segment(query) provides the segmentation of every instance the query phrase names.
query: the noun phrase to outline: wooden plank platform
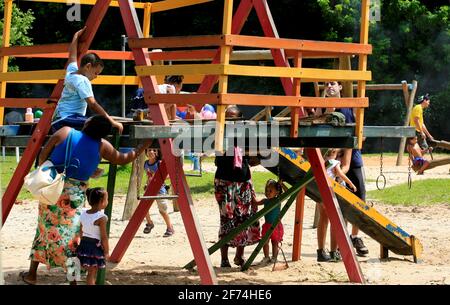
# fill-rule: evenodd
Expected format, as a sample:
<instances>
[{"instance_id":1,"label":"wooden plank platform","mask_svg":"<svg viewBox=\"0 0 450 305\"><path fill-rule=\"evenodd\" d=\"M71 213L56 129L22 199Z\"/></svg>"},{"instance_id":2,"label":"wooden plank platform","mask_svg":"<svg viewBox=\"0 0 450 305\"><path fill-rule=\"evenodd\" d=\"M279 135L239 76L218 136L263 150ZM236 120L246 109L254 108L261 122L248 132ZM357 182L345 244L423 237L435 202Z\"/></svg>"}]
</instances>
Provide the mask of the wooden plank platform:
<instances>
[{"instance_id":1,"label":"wooden plank platform","mask_svg":"<svg viewBox=\"0 0 450 305\"><path fill-rule=\"evenodd\" d=\"M293 139L290 135L290 122L278 122L274 124L270 122L238 121L227 121L224 136L224 144L226 148L233 147L235 139L242 146L250 150L268 149L272 147L322 147L355 148L357 144L356 137L354 137L354 124L338 127L327 125L299 126L299 137ZM177 138L175 143L181 143L178 147L198 152L214 152L214 144L215 121L200 121L184 122L176 121L170 126L155 126L149 121L135 121L131 119L117 118L124 126L124 133L120 138L120 147L133 147L143 139ZM17 126L0 126L0 145L8 147L26 147L35 123L23 123L20 130L28 134L17 134ZM364 137L408 137L416 135L413 127L391 126L364 126Z\"/></svg>"}]
</instances>

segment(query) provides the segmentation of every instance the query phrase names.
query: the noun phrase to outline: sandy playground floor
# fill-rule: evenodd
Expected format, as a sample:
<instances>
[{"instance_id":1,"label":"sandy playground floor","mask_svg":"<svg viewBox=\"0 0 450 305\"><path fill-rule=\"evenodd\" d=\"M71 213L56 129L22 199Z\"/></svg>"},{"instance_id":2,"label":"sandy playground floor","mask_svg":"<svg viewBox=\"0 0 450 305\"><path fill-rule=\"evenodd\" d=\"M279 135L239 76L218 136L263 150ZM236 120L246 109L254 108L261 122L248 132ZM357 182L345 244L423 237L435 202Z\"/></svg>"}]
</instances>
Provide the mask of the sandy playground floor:
<instances>
[{"instance_id":1,"label":"sandy playground floor","mask_svg":"<svg viewBox=\"0 0 450 305\"><path fill-rule=\"evenodd\" d=\"M450 222L450 203L428 207L394 207L375 202L376 209L407 232L416 235L423 244L424 250L421 264L414 264L411 256L401 256L390 253L391 257L387 260L379 261L379 244L363 234L364 240L370 251L368 257L358 257L364 275L369 283L376 284L450 284ZM172 237L163 238L165 227L155 205L151 209L151 214L156 226L149 235L143 234L143 223L121 262L117 264L109 263L107 267L107 284L199 284L200 280L197 271L182 270L182 266L193 258L180 213L171 211L170 215L176 232ZM227 268L219 268L221 255L217 252L210 257L220 284L322 284L349 283L343 263L317 263L316 258L316 230L312 228L314 209L314 203L308 199L305 206L304 228L301 261L291 262L294 208L290 209L283 221L285 232L283 248L288 260L289 268L283 271L272 271L272 266L253 265L247 272L241 272L237 267ZM37 218L37 202L29 201L14 206L1 233L2 263L6 284L24 284L19 278L19 273L29 267L28 253L34 236ZM219 216L214 197L193 201L207 248L217 241ZM125 199L125 195L115 197L111 227L110 248L114 248L127 223L121 220ZM384 157L384 172L388 180L388 186L406 182L407 176L407 166L395 167L395 157ZM47 270L42 265L39 270L39 284L60 284L67 285L64 272L60 269ZM379 158L365 158L367 185L368 190L375 189L375 180L379 172ZM413 180L435 178L450 178L448 165L425 172L424 176L413 175ZM255 246L246 248L247 258ZM262 260L262 254L258 254L254 264ZM230 249L230 260L234 255L234 249Z\"/></svg>"}]
</instances>

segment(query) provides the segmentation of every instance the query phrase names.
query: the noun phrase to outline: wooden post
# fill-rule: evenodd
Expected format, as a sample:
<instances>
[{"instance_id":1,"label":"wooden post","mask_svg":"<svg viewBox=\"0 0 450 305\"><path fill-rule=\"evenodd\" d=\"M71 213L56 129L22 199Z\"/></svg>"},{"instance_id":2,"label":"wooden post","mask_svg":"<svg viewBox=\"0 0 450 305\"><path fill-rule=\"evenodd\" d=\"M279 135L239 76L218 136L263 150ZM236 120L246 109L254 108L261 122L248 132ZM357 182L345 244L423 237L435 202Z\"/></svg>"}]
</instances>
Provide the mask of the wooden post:
<instances>
[{"instance_id":1,"label":"wooden post","mask_svg":"<svg viewBox=\"0 0 450 305\"><path fill-rule=\"evenodd\" d=\"M299 114L299 112L298 107L291 107L291 127L290 134L291 138L295 138L298 137ZM301 96L301 79L297 78L293 80L295 81L294 82L292 95L295 96ZM302 64L302 55L300 52L296 52L294 59L294 63L295 67L300 68L301 68Z\"/></svg>"},{"instance_id":2,"label":"wooden post","mask_svg":"<svg viewBox=\"0 0 450 305\"><path fill-rule=\"evenodd\" d=\"M312 228L315 229L317 228L319 222L320 216L320 208L319 203L316 203L315 208L314 218Z\"/></svg>"},{"instance_id":3,"label":"wooden post","mask_svg":"<svg viewBox=\"0 0 450 305\"><path fill-rule=\"evenodd\" d=\"M143 28L143 37L146 38L150 37L151 18L151 9L152 3L148 2L147 1L144 5L144 9Z\"/></svg>"},{"instance_id":4,"label":"wooden post","mask_svg":"<svg viewBox=\"0 0 450 305\"><path fill-rule=\"evenodd\" d=\"M215 151L222 155L223 149L223 143L225 128L225 119L226 105L218 105L217 110L217 117L215 133ZM222 32L224 35L231 34L232 22L233 4L233 0L224 0L224 8L223 23ZM220 56L220 63L223 65L228 65L230 60L231 46L222 46ZM228 87L228 75L219 75L219 82L218 93L227 93Z\"/></svg>"},{"instance_id":5,"label":"wooden post","mask_svg":"<svg viewBox=\"0 0 450 305\"><path fill-rule=\"evenodd\" d=\"M362 0L361 7L361 19L360 40L360 44L369 44L369 28L370 0ZM355 121L356 119L355 134L358 139L358 148L361 149L362 147L363 134L364 120L364 108L357 108L356 112ZM358 81L357 97L365 97L366 91L366 81ZM367 55L359 55L359 71L367 71Z\"/></svg>"},{"instance_id":6,"label":"wooden post","mask_svg":"<svg viewBox=\"0 0 450 305\"><path fill-rule=\"evenodd\" d=\"M13 1L11 0L4 0L4 18L2 43L1 46L4 47L9 47L10 43L10 35L12 15L12 11ZM9 56L2 56L0 59L0 70L2 73L8 71L8 62ZM6 86L7 82L0 82L0 98L6 98ZM4 108L0 106L0 126L3 125L4 117Z\"/></svg>"},{"instance_id":7,"label":"wooden post","mask_svg":"<svg viewBox=\"0 0 450 305\"><path fill-rule=\"evenodd\" d=\"M198 266L198 272L202 284L217 284L217 279L207 251L207 249L201 233L200 225L196 214L180 158L174 155L172 150L173 144L173 139L159 139L162 155L167 163L167 171L170 177L172 184L176 182L179 199L180 211L193 254ZM143 36L136 11L132 0L119 0L120 10L128 37L133 38L142 38ZM145 95L145 100L152 115L152 119L155 125L169 126L169 121L163 105L150 103L150 97ZM132 48L133 54L136 65L141 65L152 66L147 52L142 48ZM140 209L140 205L135 214L139 212L139 217L129 223L134 227L124 240L125 244L131 242L133 235L139 226L148 209ZM155 76L144 76L140 78L144 89L150 93L159 93ZM149 187L154 192L153 186Z\"/></svg>"},{"instance_id":8,"label":"wooden post","mask_svg":"<svg viewBox=\"0 0 450 305\"><path fill-rule=\"evenodd\" d=\"M117 165L110 163L109 167L108 176L107 188L108 196L108 205L105 209L105 213L108 218L106 227L107 235L109 238L111 220L113 203L114 201L114 193L116 180L117 170ZM98 270L96 281L96 285L103 285L105 281L106 273L106 268ZM114 148L118 150L119 148L120 137L118 129L114 129L113 133L112 144Z\"/></svg>"},{"instance_id":9,"label":"wooden post","mask_svg":"<svg viewBox=\"0 0 450 305\"><path fill-rule=\"evenodd\" d=\"M342 87L343 87L341 96L344 97L354 97L353 87L353 83L350 81L346 81L344 82ZM342 56L344 57L339 57L339 69L342 70L351 70L351 57L349 56Z\"/></svg>"},{"instance_id":10,"label":"wooden post","mask_svg":"<svg viewBox=\"0 0 450 305\"><path fill-rule=\"evenodd\" d=\"M405 115L404 125L402 126L409 126L409 123L412 110L414 103L414 101L418 86L418 82L414 79L412 82L412 89L410 95L409 93L409 98L406 116ZM405 150L406 138L402 137L400 141L397 159L396 166L398 166L402 165L403 155Z\"/></svg>"},{"instance_id":11,"label":"wooden post","mask_svg":"<svg viewBox=\"0 0 450 305\"><path fill-rule=\"evenodd\" d=\"M144 169L144 165L146 158L145 154L141 154L132 164L132 168L131 175L129 182L126 200L122 217L122 221L129 220L135 211L138 204L138 196L143 190L143 186L142 181L147 179L143 179ZM141 186L140 190L137 186Z\"/></svg>"},{"instance_id":12,"label":"wooden post","mask_svg":"<svg viewBox=\"0 0 450 305\"><path fill-rule=\"evenodd\" d=\"M292 257L292 261L298 261L301 257L302 232L303 230L304 207L306 188L302 188L298 194L297 197L295 215L294 229L293 244Z\"/></svg>"},{"instance_id":13,"label":"wooden post","mask_svg":"<svg viewBox=\"0 0 450 305\"><path fill-rule=\"evenodd\" d=\"M365 283L365 281L361 270L348 233L346 227L343 216L335 195L330 186L323 159L320 152L320 149L312 149L308 148L306 150L308 158L318 186L325 210L330 220L331 229L335 234L336 238L343 260L350 281L358 283Z\"/></svg>"},{"instance_id":14,"label":"wooden post","mask_svg":"<svg viewBox=\"0 0 450 305\"><path fill-rule=\"evenodd\" d=\"M402 84L403 98L404 96L405 107L408 107L409 103L409 87L407 82L405 81L407 80L404 80L400 83Z\"/></svg>"},{"instance_id":15,"label":"wooden post","mask_svg":"<svg viewBox=\"0 0 450 305\"><path fill-rule=\"evenodd\" d=\"M387 259L389 256L389 252L388 248L384 247L381 243L380 245L380 259Z\"/></svg>"}]
</instances>

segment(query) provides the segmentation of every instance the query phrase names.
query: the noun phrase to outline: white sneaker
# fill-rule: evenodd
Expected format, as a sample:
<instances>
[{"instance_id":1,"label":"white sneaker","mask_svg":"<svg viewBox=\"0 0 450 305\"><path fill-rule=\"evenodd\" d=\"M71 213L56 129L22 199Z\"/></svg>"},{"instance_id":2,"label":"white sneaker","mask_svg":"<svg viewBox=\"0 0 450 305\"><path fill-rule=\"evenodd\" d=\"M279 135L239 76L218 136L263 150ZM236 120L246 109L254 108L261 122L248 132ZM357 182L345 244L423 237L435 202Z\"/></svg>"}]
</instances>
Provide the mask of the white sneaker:
<instances>
[{"instance_id":1,"label":"white sneaker","mask_svg":"<svg viewBox=\"0 0 450 305\"><path fill-rule=\"evenodd\" d=\"M263 265L267 265L271 263L272 263L272 259L269 257L265 257L261 260L260 264Z\"/></svg>"}]
</instances>

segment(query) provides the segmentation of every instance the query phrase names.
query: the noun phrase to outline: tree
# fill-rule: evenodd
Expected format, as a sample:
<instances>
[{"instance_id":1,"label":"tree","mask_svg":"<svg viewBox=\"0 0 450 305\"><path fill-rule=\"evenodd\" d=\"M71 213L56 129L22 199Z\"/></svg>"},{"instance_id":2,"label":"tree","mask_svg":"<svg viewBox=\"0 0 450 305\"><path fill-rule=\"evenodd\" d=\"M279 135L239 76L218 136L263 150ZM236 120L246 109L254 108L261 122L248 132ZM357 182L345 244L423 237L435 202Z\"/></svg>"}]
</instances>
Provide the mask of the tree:
<instances>
[{"instance_id":1,"label":"tree","mask_svg":"<svg viewBox=\"0 0 450 305\"><path fill-rule=\"evenodd\" d=\"M32 24L35 19L31 10L23 11L18 8L16 4L13 4L12 12L12 16L10 36L10 45L22 45L20 46L32 45L32 39L29 35L29 32L32 28ZM3 17L4 13L4 1L0 1L0 13ZM18 70L18 67L13 65L9 65L9 71L14 71ZM4 20L2 19L0 22L0 30L3 34L3 24ZM0 41L2 41L4 37L0 36ZM15 59L10 58L10 63Z\"/></svg>"}]
</instances>

